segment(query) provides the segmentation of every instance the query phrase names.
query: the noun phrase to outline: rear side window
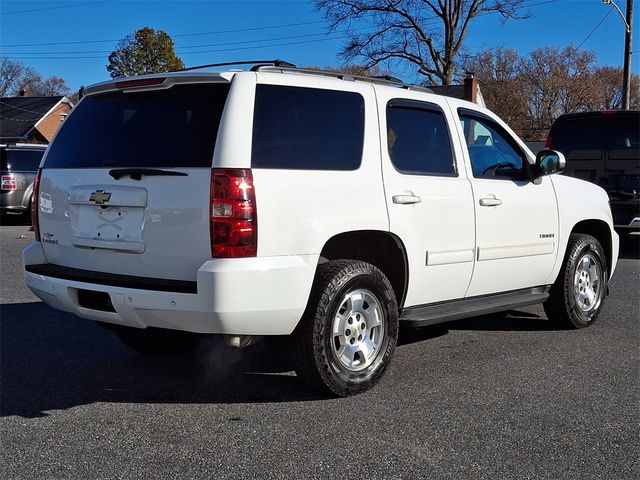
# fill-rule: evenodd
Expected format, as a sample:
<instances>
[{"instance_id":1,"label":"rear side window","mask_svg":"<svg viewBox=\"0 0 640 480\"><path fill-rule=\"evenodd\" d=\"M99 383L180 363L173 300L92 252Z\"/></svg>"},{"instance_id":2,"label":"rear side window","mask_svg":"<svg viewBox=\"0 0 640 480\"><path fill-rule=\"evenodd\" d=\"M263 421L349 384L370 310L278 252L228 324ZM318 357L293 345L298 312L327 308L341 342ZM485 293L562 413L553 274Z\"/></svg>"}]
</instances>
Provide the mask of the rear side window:
<instances>
[{"instance_id":1,"label":"rear side window","mask_svg":"<svg viewBox=\"0 0 640 480\"><path fill-rule=\"evenodd\" d=\"M35 172L38 168L45 150L19 150L7 149L2 151L2 154L0 164L0 169L5 170L9 170L15 172Z\"/></svg>"},{"instance_id":2,"label":"rear side window","mask_svg":"<svg viewBox=\"0 0 640 480\"><path fill-rule=\"evenodd\" d=\"M211 167L218 127L229 89L229 84L176 85L169 89L134 93L113 92L87 97L77 106L65 121L50 148L45 164L47 168L138 167Z\"/></svg>"},{"instance_id":3,"label":"rear side window","mask_svg":"<svg viewBox=\"0 0 640 480\"><path fill-rule=\"evenodd\" d=\"M606 148L606 134L607 126L603 117L598 117L569 119L558 122L554 128L552 134L552 148L563 152L568 160L598 160L602 159L603 153Z\"/></svg>"},{"instance_id":4,"label":"rear side window","mask_svg":"<svg viewBox=\"0 0 640 480\"><path fill-rule=\"evenodd\" d=\"M432 108L422 108L402 104L389 104L387 108L387 138L389 155L395 168L404 174L456 175L449 133L443 112L436 107Z\"/></svg>"},{"instance_id":5,"label":"rear side window","mask_svg":"<svg viewBox=\"0 0 640 480\"><path fill-rule=\"evenodd\" d=\"M640 114L634 115L616 116L610 117L610 122L611 142L608 146L610 151L613 150L640 150Z\"/></svg>"},{"instance_id":6,"label":"rear side window","mask_svg":"<svg viewBox=\"0 0 640 480\"><path fill-rule=\"evenodd\" d=\"M598 113L593 116L561 119L554 125L550 134L553 149L561 151L571 160L592 159L601 159L603 152L609 152L609 158L620 156L624 158L637 158L637 153L640 149L640 115L615 114L605 115ZM636 151L635 155L624 154Z\"/></svg>"},{"instance_id":7,"label":"rear side window","mask_svg":"<svg viewBox=\"0 0 640 480\"><path fill-rule=\"evenodd\" d=\"M252 156L252 167L259 168L316 170L354 170L359 168L362 156L364 136L364 100L361 95L351 92L271 85L257 85L256 92L253 131Z\"/></svg>"}]
</instances>

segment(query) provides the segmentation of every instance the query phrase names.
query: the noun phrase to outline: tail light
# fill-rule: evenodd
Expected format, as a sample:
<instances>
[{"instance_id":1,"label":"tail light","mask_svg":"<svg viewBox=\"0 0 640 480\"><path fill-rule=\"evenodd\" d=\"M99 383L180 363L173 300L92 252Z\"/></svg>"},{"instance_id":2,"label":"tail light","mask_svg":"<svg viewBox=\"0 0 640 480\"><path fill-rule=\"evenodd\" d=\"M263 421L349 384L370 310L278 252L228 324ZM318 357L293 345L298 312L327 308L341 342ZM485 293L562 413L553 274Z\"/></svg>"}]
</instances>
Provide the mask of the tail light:
<instances>
[{"instance_id":1,"label":"tail light","mask_svg":"<svg viewBox=\"0 0 640 480\"><path fill-rule=\"evenodd\" d=\"M1 190L16 190L17 187L15 177L11 174L7 174L9 175L2 175L1 182Z\"/></svg>"},{"instance_id":2,"label":"tail light","mask_svg":"<svg viewBox=\"0 0 640 480\"><path fill-rule=\"evenodd\" d=\"M213 169L211 176L210 235L212 256L219 258L229 258L252 257L257 255L257 225L256 202L251 169Z\"/></svg>"},{"instance_id":3,"label":"tail light","mask_svg":"<svg viewBox=\"0 0 640 480\"><path fill-rule=\"evenodd\" d=\"M40 181L42 169L40 168L37 172L34 182L33 186L33 190L31 202L31 222L35 237L35 241L40 241L40 233L38 220L39 204L39 195Z\"/></svg>"},{"instance_id":4,"label":"tail light","mask_svg":"<svg viewBox=\"0 0 640 480\"><path fill-rule=\"evenodd\" d=\"M552 138L549 134L545 143L544 148L549 149L551 148L552 144Z\"/></svg>"}]
</instances>

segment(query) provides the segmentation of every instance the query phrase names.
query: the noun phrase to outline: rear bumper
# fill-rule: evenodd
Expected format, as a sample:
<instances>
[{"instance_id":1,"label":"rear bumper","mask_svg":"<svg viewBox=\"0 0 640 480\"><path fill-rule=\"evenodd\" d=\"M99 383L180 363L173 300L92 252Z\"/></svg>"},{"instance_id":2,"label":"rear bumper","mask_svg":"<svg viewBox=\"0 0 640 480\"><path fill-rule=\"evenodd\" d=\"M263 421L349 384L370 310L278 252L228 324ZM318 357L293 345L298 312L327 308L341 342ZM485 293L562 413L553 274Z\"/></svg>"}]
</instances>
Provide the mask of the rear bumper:
<instances>
[{"instance_id":1,"label":"rear bumper","mask_svg":"<svg viewBox=\"0 0 640 480\"><path fill-rule=\"evenodd\" d=\"M0 210L5 211L14 211L19 212L26 211L28 207L28 203L29 199L24 197L26 193L24 189L15 189L17 190L3 191L0 194Z\"/></svg>"},{"instance_id":2,"label":"rear bumper","mask_svg":"<svg viewBox=\"0 0 640 480\"><path fill-rule=\"evenodd\" d=\"M299 255L297 256L261 257L241 259L215 259L205 262L197 272L197 293L182 293L131 288L58 278L24 271L25 282L35 295L54 308L73 313L80 317L113 324L141 328L154 327L200 333L247 335L285 335L291 333L303 314L310 291L319 255ZM114 311L97 310L81 306L78 299L78 290L108 293ZM33 241L23 251L23 265L47 264L40 242Z\"/></svg>"},{"instance_id":3,"label":"rear bumper","mask_svg":"<svg viewBox=\"0 0 640 480\"><path fill-rule=\"evenodd\" d=\"M624 234L636 234L640 233L640 199L636 198L635 199L625 200L612 200L610 202L615 229Z\"/></svg>"},{"instance_id":4,"label":"rear bumper","mask_svg":"<svg viewBox=\"0 0 640 480\"><path fill-rule=\"evenodd\" d=\"M615 227L620 233L634 235L640 235L640 215L634 217L630 220L628 224L615 224Z\"/></svg>"}]
</instances>

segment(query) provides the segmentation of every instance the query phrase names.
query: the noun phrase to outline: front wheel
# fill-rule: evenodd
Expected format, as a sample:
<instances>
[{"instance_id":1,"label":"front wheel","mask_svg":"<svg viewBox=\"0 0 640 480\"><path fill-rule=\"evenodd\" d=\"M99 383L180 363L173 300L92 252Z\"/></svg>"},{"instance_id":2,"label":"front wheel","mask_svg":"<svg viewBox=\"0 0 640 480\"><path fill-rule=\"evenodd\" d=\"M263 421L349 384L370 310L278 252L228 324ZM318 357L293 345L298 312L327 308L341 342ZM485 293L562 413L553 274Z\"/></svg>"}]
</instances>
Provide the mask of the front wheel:
<instances>
[{"instance_id":1,"label":"front wheel","mask_svg":"<svg viewBox=\"0 0 640 480\"><path fill-rule=\"evenodd\" d=\"M550 291L550 298L544 305L544 310L550 320L556 320L574 328L584 328L594 323L601 311L606 297L608 274L606 258L602 247L598 240L592 236L583 234L572 234L569 239L566 255L559 276Z\"/></svg>"},{"instance_id":2,"label":"front wheel","mask_svg":"<svg viewBox=\"0 0 640 480\"><path fill-rule=\"evenodd\" d=\"M398 310L394 291L387 278L378 268L365 262L350 260L337 260L325 263L319 266L308 306L302 319L293 336L296 370L297 375L315 389L341 396L348 396L368 390L378 382L389 364L397 342L398 332Z\"/></svg>"}]
</instances>

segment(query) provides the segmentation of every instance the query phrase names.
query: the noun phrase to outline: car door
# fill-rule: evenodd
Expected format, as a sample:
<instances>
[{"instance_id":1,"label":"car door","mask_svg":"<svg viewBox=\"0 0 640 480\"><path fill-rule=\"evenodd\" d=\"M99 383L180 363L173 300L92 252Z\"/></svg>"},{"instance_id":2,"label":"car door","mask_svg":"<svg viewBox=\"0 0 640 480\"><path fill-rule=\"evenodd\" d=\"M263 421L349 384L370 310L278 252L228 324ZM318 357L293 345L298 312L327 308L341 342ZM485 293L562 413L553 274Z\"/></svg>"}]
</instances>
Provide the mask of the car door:
<instances>
[{"instance_id":1,"label":"car door","mask_svg":"<svg viewBox=\"0 0 640 480\"><path fill-rule=\"evenodd\" d=\"M558 212L555 194L550 178L546 177L530 181L527 156L513 135L496 119L472 110L458 109L460 134L466 147L467 167L473 191L476 225L476 261L472 279L467 293L469 297L545 285L552 270L558 250Z\"/></svg>"},{"instance_id":2,"label":"car door","mask_svg":"<svg viewBox=\"0 0 640 480\"><path fill-rule=\"evenodd\" d=\"M404 94L409 98L397 98L393 89L379 89L377 93L381 123L382 156L386 198L391 230L404 244L408 256L409 281L404 307L419 305L464 297L471 277L474 258L474 217L471 187L462 164L462 150L459 142L454 142L451 127L454 117L442 97L411 92Z\"/></svg>"}]
</instances>

